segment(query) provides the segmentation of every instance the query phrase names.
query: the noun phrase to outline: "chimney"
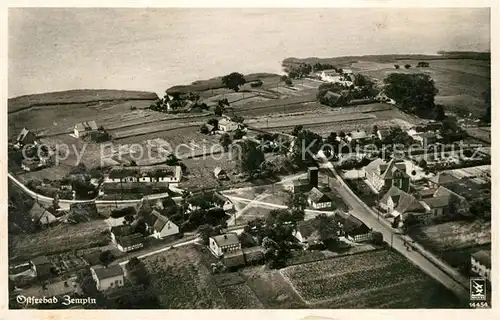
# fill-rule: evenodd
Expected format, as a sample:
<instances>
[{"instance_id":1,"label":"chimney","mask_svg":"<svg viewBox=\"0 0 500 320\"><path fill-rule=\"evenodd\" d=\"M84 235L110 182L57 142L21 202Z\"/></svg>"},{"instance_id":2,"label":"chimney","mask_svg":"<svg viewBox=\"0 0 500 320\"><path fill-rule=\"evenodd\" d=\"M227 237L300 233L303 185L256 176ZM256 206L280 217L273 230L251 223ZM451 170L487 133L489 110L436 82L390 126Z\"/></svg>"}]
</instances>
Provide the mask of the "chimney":
<instances>
[{"instance_id":1,"label":"chimney","mask_svg":"<svg viewBox=\"0 0 500 320\"><path fill-rule=\"evenodd\" d=\"M317 187L318 185L318 168L316 167L309 167L308 170L308 174L309 184L314 187Z\"/></svg>"}]
</instances>

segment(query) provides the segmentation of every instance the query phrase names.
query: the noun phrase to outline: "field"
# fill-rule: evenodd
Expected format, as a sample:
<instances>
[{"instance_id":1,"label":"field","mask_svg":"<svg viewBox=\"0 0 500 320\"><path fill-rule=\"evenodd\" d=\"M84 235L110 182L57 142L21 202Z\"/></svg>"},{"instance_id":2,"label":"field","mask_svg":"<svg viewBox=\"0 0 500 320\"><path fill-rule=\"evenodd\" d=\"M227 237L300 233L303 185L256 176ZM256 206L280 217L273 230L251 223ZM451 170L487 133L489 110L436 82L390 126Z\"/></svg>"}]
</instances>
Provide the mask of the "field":
<instances>
[{"instance_id":1,"label":"field","mask_svg":"<svg viewBox=\"0 0 500 320\"><path fill-rule=\"evenodd\" d=\"M187 309L248 308L262 308L261 303L246 284L239 281L233 284L221 281L209 271L205 257L209 253L207 248L191 245L166 251L162 253L145 259L144 261L154 281L154 288L159 291L160 308L177 309Z\"/></svg>"},{"instance_id":2,"label":"field","mask_svg":"<svg viewBox=\"0 0 500 320\"><path fill-rule=\"evenodd\" d=\"M490 62L481 60L453 59L447 60L436 60L430 61L430 68L416 68L415 66L418 61L414 60L401 60L384 63L379 63L367 61L359 61L351 65L353 70L377 79L382 80L389 74L397 72L412 73L424 72L429 74L433 79L439 92L436 97L436 102L450 107L455 106L467 109L474 114L476 112L483 113L485 109L485 104L482 95L490 85ZM408 63L413 66L411 69L403 69L395 70L394 63L403 66Z\"/></svg>"},{"instance_id":3,"label":"field","mask_svg":"<svg viewBox=\"0 0 500 320\"><path fill-rule=\"evenodd\" d=\"M100 220L81 223L76 225L60 224L33 234L18 234L9 236L9 255L11 260L18 261L22 261L40 255L48 255L58 253L67 252L80 249L107 245L110 241L103 232L107 227L106 223Z\"/></svg>"},{"instance_id":4,"label":"field","mask_svg":"<svg viewBox=\"0 0 500 320\"><path fill-rule=\"evenodd\" d=\"M456 299L449 294L445 295L443 290L414 266L398 254L386 250L363 253L289 267L280 271L307 304L314 307L343 308L407 308L411 307L428 308L439 308L456 306ZM437 301L438 294L442 297Z\"/></svg>"}]
</instances>

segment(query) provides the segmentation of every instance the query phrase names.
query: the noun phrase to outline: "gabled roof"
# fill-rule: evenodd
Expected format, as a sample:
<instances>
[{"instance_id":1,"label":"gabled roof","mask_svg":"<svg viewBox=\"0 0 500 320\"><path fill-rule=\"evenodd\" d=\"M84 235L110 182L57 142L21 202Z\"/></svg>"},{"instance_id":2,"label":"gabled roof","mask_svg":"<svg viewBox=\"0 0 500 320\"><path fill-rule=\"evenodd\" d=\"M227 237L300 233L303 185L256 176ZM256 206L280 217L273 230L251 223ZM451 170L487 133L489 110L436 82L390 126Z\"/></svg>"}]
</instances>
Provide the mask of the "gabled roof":
<instances>
[{"instance_id":1,"label":"gabled roof","mask_svg":"<svg viewBox=\"0 0 500 320\"><path fill-rule=\"evenodd\" d=\"M214 126L209 124L205 124L206 127L209 131L210 132L214 130L216 128Z\"/></svg>"},{"instance_id":2,"label":"gabled roof","mask_svg":"<svg viewBox=\"0 0 500 320\"><path fill-rule=\"evenodd\" d=\"M386 202L390 199L388 198L393 198L393 202L396 203L397 203L401 194L405 192L395 186L391 186L390 188L384 195L381 199L380 201L384 203L388 203Z\"/></svg>"},{"instance_id":3,"label":"gabled roof","mask_svg":"<svg viewBox=\"0 0 500 320\"><path fill-rule=\"evenodd\" d=\"M331 91L327 91L327 93L323 96L327 99L332 99L336 101L337 100L341 97L341 94L335 93Z\"/></svg>"},{"instance_id":4,"label":"gabled roof","mask_svg":"<svg viewBox=\"0 0 500 320\"><path fill-rule=\"evenodd\" d=\"M381 165L387 165L387 163L384 159L378 158L368 164L364 169L367 172L378 172L379 169Z\"/></svg>"},{"instance_id":5,"label":"gabled roof","mask_svg":"<svg viewBox=\"0 0 500 320\"><path fill-rule=\"evenodd\" d=\"M46 256L40 256L33 258L31 261L32 264L36 266L38 265L51 264L51 263Z\"/></svg>"},{"instance_id":6,"label":"gabled roof","mask_svg":"<svg viewBox=\"0 0 500 320\"><path fill-rule=\"evenodd\" d=\"M18 136L17 138L17 142L21 142L21 143L25 140L30 137L33 138L37 137L36 136L34 133L29 130L25 128L23 128L21 132Z\"/></svg>"},{"instance_id":7,"label":"gabled roof","mask_svg":"<svg viewBox=\"0 0 500 320\"><path fill-rule=\"evenodd\" d=\"M216 243L219 247L220 247L239 244L239 240L237 235L235 234L237 233L225 233L227 234L219 235L211 237Z\"/></svg>"},{"instance_id":8,"label":"gabled roof","mask_svg":"<svg viewBox=\"0 0 500 320\"><path fill-rule=\"evenodd\" d=\"M39 221L47 211L44 207L43 207L38 203L36 201L30 211L30 217L36 221Z\"/></svg>"},{"instance_id":9,"label":"gabled roof","mask_svg":"<svg viewBox=\"0 0 500 320\"><path fill-rule=\"evenodd\" d=\"M426 211L424 207L416 198L409 194L405 192L400 195L400 196L397 207L394 210L402 214L408 212L424 212Z\"/></svg>"},{"instance_id":10,"label":"gabled roof","mask_svg":"<svg viewBox=\"0 0 500 320\"><path fill-rule=\"evenodd\" d=\"M113 264L115 265L110 265L107 267L94 267L92 268L94 271L98 279L101 280L115 277L119 276L123 276L124 274L122 267L118 264Z\"/></svg>"},{"instance_id":11,"label":"gabled roof","mask_svg":"<svg viewBox=\"0 0 500 320\"><path fill-rule=\"evenodd\" d=\"M99 129L95 121L93 120L90 121L88 121L75 124L75 129L77 129L79 131L91 131Z\"/></svg>"},{"instance_id":12,"label":"gabled roof","mask_svg":"<svg viewBox=\"0 0 500 320\"><path fill-rule=\"evenodd\" d=\"M459 181L459 179L447 172L439 172L438 174L433 177L429 179L429 181L435 184L442 185Z\"/></svg>"},{"instance_id":13,"label":"gabled roof","mask_svg":"<svg viewBox=\"0 0 500 320\"><path fill-rule=\"evenodd\" d=\"M350 131L351 135L351 139L355 140L360 139L364 139L368 137L368 136L366 132L367 131L361 130Z\"/></svg>"},{"instance_id":14,"label":"gabled roof","mask_svg":"<svg viewBox=\"0 0 500 320\"><path fill-rule=\"evenodd\" d=\"M225 253L223 257L223 262L226 267L232 267L245 265L245 257L242 250L238 250L234 252Z\"/></svg>"},{"instance_id":15,"label":"gabled roof","mask_svg":"<svg viewBox=\"0 0 500 320\"><path fill-rule=\"evenodd\" d=\"M348 214L343 220L342 225L343 223L343 229L346 234L351 235L356 235L365 234L371 231L369 227L365 225L362 221L350 214Z\"/></svg>"},{"instance_id":16,"label":"gabled roof","mask_svg":"<svg viewBox=\"0 0 500 320\"><path fill-rule=\"evenodd\" d=\"M443 208L449 205L450 197L448 196L442 196L440 197L435 197L423 199L423 202L428 205L431 209L436 208Z\"/></svg>"},{"instance_id":17,"label":"gabled roof","mask_svg":"<svg viewBox=\"0 0 500 320\"><path fill-rule=\"evenodd\" d=\"M153 226L153 230L154 230L157 232L161 232L164 228L170 221L166 216L160 215L156 220L156 221Z\"/></svg>"},{"instance_id":18,"label":"gabled roof","mask_svg":"<svg viewBox=\"0 0 500 320\"><path fill-rule=\"evenodd\" d=\"M214 192L213 197L214 204L215 203L221 205L223 204L227 201L231 202L228 198L218 192Z\"/></svg>"},{"instance_id":19,"label":"gabled roof","mask_svg":"<svg viewBox=\"0 0 500 320\"><path fill-rule=\"evenodd\" d=\"M485 266L489 268L491 268L491 251L489 250L480 250L470 255L476 260Z\"/></svg>"},{"instance_id":20,"label":"gabled roof","mask_svg":"<svg viewBox=\"0 0 500 320\"><path fill-rule=\"evenodd\" d=\"M320 235L318 230L319 224L323 223L322 222L321 219L308 219L310 220L299 221L297 224L297 229L300 233L302 237L306 237L310 240L318 240L320 239Z\"/></svg>"},{"instance_id":21,"label":"gabled roof","mask_svg":"<svg viewBox=\"0 0 500 320\"><path fill-rule=\"evenodd\" d=\"M130 225L117 225L119 226L115 226L111 227L110 232L114 234L116 236L114 237L119 237L126 236L132 234L134 230L133 229Z\"/></svg>"},{"instance_id":22,"label":"gabled roof","mask_svg":"<svg viewBox=\"0 0 500 320\"><path fill-rule=\"evenodd\" d=\"M380 171L383 179L391 179L395 176L393 175L397 172L401 173L403 177L409 177L409 176L406 172L406 164L402 161L398 161L394 159L392 159L386 164L388 165L381 165L380 167Z\"/></svg>"},{"instance_id":23,"label":"gabled roof","mask_svg":"<svg viewBox=\"0 0 500 320\"><path fill-rule=\"evenodd\" d=\"M313 202L314 203L319 203L330 202L331 200L329 196L322 192L318 189L314 187L309 192L309 200Z\"/></svg>"},{"instance_id":24,"label":"gabled roof","mask_svg":"<svg viewBox=\"0 0 500 320\"><path fill-rule=\"evenodd\" d=\"M122 236L117 239L117 243L121 245L123 247L130 247L144 242L144 238L142 234L138 233L134 233L124 236Z\"/></svg>"},{"instance_id":25,"label":"gabled roof","mask_svg":"<svg viewBox=\"0 0 500 320\"><path fill-rule=\"evenodd\" d=\"M214 174L217 176L221 174L226 174L225 170L224 170L220 167L216 167L214 170Z\"/></svg>"}]
</instances>

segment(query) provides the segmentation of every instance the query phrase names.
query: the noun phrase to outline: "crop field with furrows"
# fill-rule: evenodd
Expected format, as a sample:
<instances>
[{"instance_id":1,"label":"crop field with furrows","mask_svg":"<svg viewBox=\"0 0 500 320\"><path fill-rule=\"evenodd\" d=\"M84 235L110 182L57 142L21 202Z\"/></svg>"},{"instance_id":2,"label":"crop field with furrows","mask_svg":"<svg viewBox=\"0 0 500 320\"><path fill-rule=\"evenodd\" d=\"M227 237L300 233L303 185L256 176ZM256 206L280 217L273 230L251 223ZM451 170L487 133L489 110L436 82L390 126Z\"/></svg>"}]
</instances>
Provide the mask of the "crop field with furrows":
<instances>
[{"instance_id":1,"label":"crop field with furrows","mask_svg":"<svg viewBox=\"0 0 500 320\"><path fill-rule=\"evenodd\" d=\"M228 308L237 309L261 309L264 307L255 294L246 283L240 284L231 286L227 286L219 289L220 292L228 304Z\"/></svg>"},{"instance_id":2,"label":"crop field with furrows","mask_svg":"<svg viewBox=\"0 0 500 320\"><path fill-rule=\"evenodd\" d=\"M427 301L428 305L416 303L414 296L433 292L428 292L429 286L433 290L440 289L428 277L400 255L387 250L381 250L341 257L310 263L288 267L280 271L307 304L319 307L341 308L365 306L380 308L404 307L409 303L423 308L428 307L440 307ZM456 302L449 293L442 303L452 305ZM353 300L358 302L352 305ZM414 298L408 299L409 296Z\"/></svg>"}]
</instances>

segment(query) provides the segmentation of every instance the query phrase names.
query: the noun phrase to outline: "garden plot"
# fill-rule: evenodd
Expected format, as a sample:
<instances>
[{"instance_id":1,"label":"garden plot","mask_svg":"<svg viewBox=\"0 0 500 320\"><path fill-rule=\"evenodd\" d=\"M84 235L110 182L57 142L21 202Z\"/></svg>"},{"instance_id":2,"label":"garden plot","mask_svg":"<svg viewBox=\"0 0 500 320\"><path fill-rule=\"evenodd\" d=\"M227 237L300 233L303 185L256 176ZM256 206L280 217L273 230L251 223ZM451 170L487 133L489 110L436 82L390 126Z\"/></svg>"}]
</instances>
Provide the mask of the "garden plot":
<instances>
[{"instance_id":1,"label":"garden plot","mask_svg":"<svg viewBox=\"0 0 500 320\"><path fill-rule=\"evenodd\" d=\"M219 289L222 295L228 304L228 308L235 309L263 309L263 304L259 300L255 294L246 283L237 285L229 286Z\"/></svg>"},{"instance_id":2,"label":"garden plot","mask_svg":"<svg viewBox=\"0 0 500 320\"><path fill-rule=\"evenodd\" d=\"M413 265L398 254L385 250L381 250L330 259L311 263L288 267L280 271L297 292L308 304L326 306L333 308L347 305L354 300L360 303L353 307L367 304L372 307L390 307L394 304L402 304L400 300L407 301L408 296L421 295L423 289L427 295L427 287L421 284L429 282L429 278L421 272ZM375 306L373 301L364 301L364 299L371 299L385 293L386 299L377 300ZM419 306L424 308L430 306Z\"/></svg>"}]
</instances>

